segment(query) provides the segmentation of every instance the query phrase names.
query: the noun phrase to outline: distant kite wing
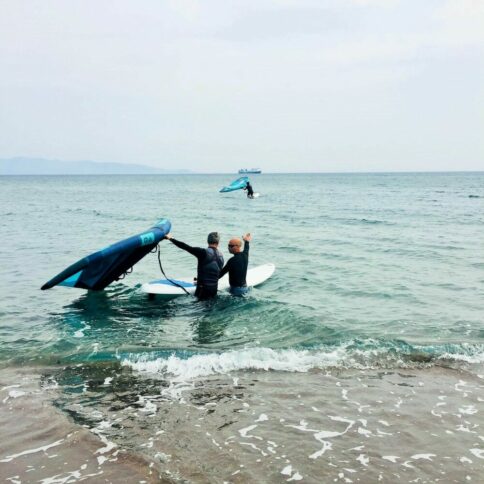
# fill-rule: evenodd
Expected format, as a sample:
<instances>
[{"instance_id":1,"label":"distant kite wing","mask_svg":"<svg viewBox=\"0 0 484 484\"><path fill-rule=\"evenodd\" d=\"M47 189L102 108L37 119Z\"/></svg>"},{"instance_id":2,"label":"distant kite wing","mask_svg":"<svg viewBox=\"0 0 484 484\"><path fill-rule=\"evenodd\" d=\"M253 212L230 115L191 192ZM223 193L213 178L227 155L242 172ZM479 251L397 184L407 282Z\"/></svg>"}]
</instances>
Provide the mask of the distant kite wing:
<instances>
[{"instance_id":1,"label":"distant kite wing","mask_svg":"<svg viewBox=\"0 0 484 484\"><path fill-rule=\"evenodd\" d=\"M80 260L67 268L42 286L42 290L49 289L57 285L95 290L101 290L122 276L157 245L171 229L171 223L166 219L162 219L153 227L147 231L111 245Z\"/></svg>"},{"instance_id":2,"label":"distant kite wing","mask_svg":"<svg viewBox=\"0 0 484 484\"><path fill-rule=\"evenodd\" d=\"M229 185L224 187L220 190L221 193L225 192L229 192L245 188L250 178L246 177L241 177L234 181Z\"/></svg>"}]
</instances>

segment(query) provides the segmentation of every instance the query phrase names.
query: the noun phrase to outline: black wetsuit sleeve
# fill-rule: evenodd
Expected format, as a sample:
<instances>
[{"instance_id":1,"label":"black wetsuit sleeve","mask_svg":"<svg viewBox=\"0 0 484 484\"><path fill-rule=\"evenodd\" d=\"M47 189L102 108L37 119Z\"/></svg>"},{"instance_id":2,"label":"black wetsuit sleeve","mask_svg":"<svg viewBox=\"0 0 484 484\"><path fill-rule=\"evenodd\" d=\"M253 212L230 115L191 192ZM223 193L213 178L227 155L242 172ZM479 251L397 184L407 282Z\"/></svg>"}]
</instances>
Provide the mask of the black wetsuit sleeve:
<instances>
[{"instance_id":1,"label":"black wetsuit sleeve","mask_svg":"<svg viewBox=\"0 0 484 484\"><path fill-rule=\"evenodd\" d=\"M204 259L206 256L206 250L202 248L196 247L192 247L185 243L177 240L173 238L172 238L170 239L169 239L173 244L182 249L197 257L197 259Z\"/></svg>"},{"instance_id":2,"label":"black wetsuit sleeve","mask_svg":"<svg viewBox=\"0 0 484 484\"><path fill-rule=\"evenodd\" d=\"M220 272L219 277L219 279L223 277L229 270L230 268L230 264L232 259L229 259L226 264Z\"/></svg>"},{"instance_id":3,"label":"black wetsuit sleeve","mask_svg":"<svg viewBox=\"0 0 484 484\"><path fill-rule=\"evenodd\" d=\"M250 245L249 241L244 241L244 246L243 253L248 256L249 253L249 249Z\"/></svg>"}]
</instances>

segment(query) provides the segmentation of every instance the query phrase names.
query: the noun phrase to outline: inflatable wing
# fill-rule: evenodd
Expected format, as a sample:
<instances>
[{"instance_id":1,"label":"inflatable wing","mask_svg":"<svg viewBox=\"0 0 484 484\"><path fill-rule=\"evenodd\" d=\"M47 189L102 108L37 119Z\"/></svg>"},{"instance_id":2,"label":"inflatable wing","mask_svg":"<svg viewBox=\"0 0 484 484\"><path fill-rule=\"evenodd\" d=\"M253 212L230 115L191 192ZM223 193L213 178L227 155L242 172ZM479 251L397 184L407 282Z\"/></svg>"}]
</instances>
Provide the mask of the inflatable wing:
<instances>
[{"instance_id":1,"label":"inflatable wing","mask_svg":"<svg viewBox=\"0 0 484 484\"><path fill-rule=\"evenodd\" d=\"M101 290L122 276L157 245L171 229L171 223L166 219L162 219L153 227L147 231L111 245L80 260L67 268L42 286L43 291L57 285L95 290Z\"/></svg>"},{"instance_id":2,"label":"inflatable wing","mask_svg":"<svg viewBox=\"0 0 484 484\"><path fill-rule=\"evenodd\" d=\"M247 183L250 179L247 177L241 177L234 181L229 185L224 187L219 191L222 192L228 192L236 190L245 188Z\"/></svg>"}]
</instances>

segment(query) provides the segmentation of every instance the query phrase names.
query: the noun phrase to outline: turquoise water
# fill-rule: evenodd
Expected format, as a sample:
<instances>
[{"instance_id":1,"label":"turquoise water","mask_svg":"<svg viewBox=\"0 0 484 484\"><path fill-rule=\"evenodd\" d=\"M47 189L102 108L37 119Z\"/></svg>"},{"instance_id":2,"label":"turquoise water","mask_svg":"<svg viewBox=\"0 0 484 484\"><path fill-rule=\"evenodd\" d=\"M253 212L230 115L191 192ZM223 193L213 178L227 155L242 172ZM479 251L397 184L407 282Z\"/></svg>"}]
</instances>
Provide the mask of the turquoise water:
<instances>
[{"instance_id":1,"label":"turquoise water","mask_svg":"<svg viewBox=\"0 0 484 484\"><path fill-rule=\"evenodd\" d=\"M258 200L247 200L242 192L219 194L217 190L237 176L223 175L144 176L0 177L0 293L0 363L5 366L118 360L134 366L156 364L163 372L198 374L256 367L291 370L330 366L396 366L447 361L479 363L484 360L484 173L457 173L453 174L375 174L263 175L252 177L254 189L262 194ZM149 254L128 276L101 293L58 287L42 292L39 286L78 259L109 244L149 228L162 216L171 220L174 236L192 245L203 245L208 231L221 231L225 257L228 238L250 231L253 235L250 265L273 261L278 269L271 279L244 299L235 299L223 293L213 304L200 303L191 298L149 301L140 290L141 283L160 277L156 254ZM164 241L161 245L163 267L169 276L194 273L195 259ZM206 356L187 370L185 361L198 354Z\"/></svg>"},{"instance_id":2,"label":"turquoise water","mask_svg":"<svg viewBox=\"0 0 484 484\"><path fill-rule=\"evenodd\" d=\"M479 443L484 371L484 173L449 174L265 175L251 177L260 198L249 201L242 192L219 194L217 190L237 176L142 176L0 177L0 365L1 475L13 480L63 482L103 475L107 480L126 480L123 461L141 475L135 482L282 482L299 479L305 482L432 482L436 480L481 482L484 451ZM124 279L97 293L61 287L41 292L41 285L76 260L105 246L151 227L161 216L171 219L174 236L193 245L202 245L209 231L221 231L224 254L229 238L251 231L251 266L271 261L278 267L273 277L242 300L221 293L215 302L203 303L184 296L168 301L148 299L140 290L142 283L161 277L156 254L150 254ZM173 277L195 274L195 258L164 241L160 248L164 270Z\"/></svg>"}]
</instances>

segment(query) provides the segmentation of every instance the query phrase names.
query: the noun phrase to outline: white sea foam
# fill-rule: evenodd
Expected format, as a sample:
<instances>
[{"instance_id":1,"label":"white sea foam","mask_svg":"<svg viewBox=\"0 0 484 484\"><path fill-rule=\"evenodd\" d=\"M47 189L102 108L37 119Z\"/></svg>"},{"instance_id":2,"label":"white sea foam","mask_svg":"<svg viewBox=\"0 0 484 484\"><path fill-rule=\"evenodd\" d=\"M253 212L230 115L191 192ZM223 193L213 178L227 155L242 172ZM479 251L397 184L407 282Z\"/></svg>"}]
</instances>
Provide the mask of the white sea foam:
<instances>
[{"instance_id":1,"label":"white sea foam","mask_svg":"<svg viewBox=\"0 0 484 484\"><path fill-rule=\"evenodd\" d=\"M134 371L158 375L168 380L170 384L168 388L163 389L162 394L171 398L181 399L183 392L193 388L196 379L218 374L229 375L234 372L251 370L270 371L307 372L313 369L342 368L349 368L366 369L386 367L407 367L417 366L421 363L403 359L401 355L391 353L385 348L364 350L356 349L350 343L334 348L329 348L313 350L298 350L292 349L276 350L264 347L258 347L234 350L218 353L195 354L188 357L180 357L174 354L166 358L159 358L153 359L153 354L135 354L124 357L121 364L131 367ZM448 355L458 360L461 355ZM234 385L238 384L237 377L234 377ZM347 397L347 393L343 390L343 398ZM402 402L399 401L396 405L397 409Z\"/></svg>"},{"instance_id":2,"label":"white sea foam","mask_svg":"<svg viewBox=\"0 0 484 484\"><path fill-rule=\"evenodd\" d=\"M254 421L257 422L261 422L266 421L268 420L268 416L266 414L262 413L257 420Z\"/></svg>"},{"instance_id":3,"label":"white sea foam","mask_svg":"<svg viewBox=\"0 0 484 484\"><path fill-rule=\"evenodd\" d=\"M290 476L292 473L292 467L293 466L289 465L285 467L284 468L281 472L282 475L285 475Z\"/></svg>"},{"instance_id":4,"label":"white sea foam","mask_svg":"<svg viewBox=\"0 0 484 484\"><path fill-rule=\"evenodd\" d=\"M484 459L484 449L474 448L470 448L472 449L469 449L472 454L477 457L481 459Z\"/></svg>"},{"instance_id":5,"label":"white sea foam","mask_svg":"<svg viewBox=\"0 0 484 484\"><path fill-rule=\"evenodd\" d=\"M432 459L432 457L436 457L436 455L434 454L429 453L427 454L416 454L411 456L411 458L415 460L419 460L424 459L422 460L427 460L431 461Z\"/></svg>"},{"instance_id":6,"label":"white sea foam","mask_svg":"<svg viewBox=\"0 0 484 484\"><path fill-rule=\"evenodd\" d=\"M6 403L8 399L13 399L18 398L27 394L25 391L19 390L10 390L7 397L6 397L1 401L4 403Z\"/></svg>"},{"instance_id":7,"label":"white sea foam","mask_svg":"<svg viewBox=\"0 0 484 484\"><path fill-rule=\"evenodd\" d=\"M472 415L478 412L474 405L467 405L469 406L464 406L458 409L461 414Z\"/></svg>"},{"instance_id":8,"label":"white sea foam","mask_svg":"<svg viewBox=\"0 0 484 484\"><path fill-rule=\"evenodd\" d=\"M42 484L66 484L70 482L74 482L77 480L83 480L103 474L102 470L98 472L89 474L82 475L81 470L84 470L82 465L81 469L64 473L65 474L60 474L49 477L38 481Z\"/></svg>"},{"instance_id":9,"label":"white sea foam","mask_svg":"<svg viewBox=\"0 0 484 484\"><path fill-rule=\"evenodd\" d=\"M252 425L250 426L239 430L240 435L245 438L249 437L250 438L252 436L247 435L250 431L255 429L258 426L256 425Z\"/></svg>"},{"instance_id":10,"label":"white sea foam","mask_svg":"<svg viewBox=\"0 0 484 484\"><path fill-rule=\"evenodd\" d=\"M317 459L327 451L332 449L332 443L327 441L322 441L323 445L322 449L319 450L310 455L309 456L310 459Z\"/></svg>"},{"instance_id":11,"label":"white sea foam","mask_svg":"<svg viewBox=\"0 0 484 484\"><path fill-rule=\"evenodd\" d=\"M364 454L360 454L356 459L358 461L364 466L367 467L370 460L369 457L365 456Z\"/></svg>"},{"instance_id":12,"label":"white sea foam","mask_svg":"<svg viewBox=\"0 0 484 484\"><path fill-rule=\"evenodd\" d=\"M0 462L9 462L18 457L35 453L40 452L44 452L49 449L56 446L60 445L64 440L65 439L61 439L53 443L33 449L29 449L21 452L17 454L14 454L6 456L5 458L0 460Z\"/></svg>"},{"instance_id":13,"label":"white sea foam","mask_svg":"<svg viewBox=\"0 0 484 484\"><path fill-rule=\"evenodd\" d=\"M173 355L166 359L159 358L154 360L142 356L132 359L126 359L122 363L140 372L168 374L173 377L171 381L186 381L194 378L203 377L215 374L224 374L236 371L252 369L257 370L270 370L296 372L306 372L314 368L321 368L341 365L345 359L346 353L343 348L338 349L331 352L298 350L275 350L267 348L253 348L241 350L235 350L222 353L216 353L195 355L185 359Z\"/></svg>"},{"instance_id":14,"label":"white sea foam","mask_svg":"<svg viewBox=\"0 0 484 484\"><path fill-rule=\"evenodd\" d=\"M2 391L12 388L18 388L22 386L18 384L14 384L16 385L11 385L0 388L0 391Z\"/></svg>"},{"instance_id":15,"label":"white sea foam","mask_svg":"<svg viewBox=\"0 0 484 484\"><path fill-rule=\"evenodd\" d=\"M181 358L175 355L165 358L150 359L150 355L134 355L123 360L122 364L130 367L137 371L168 376L172 382L189 381L196 378L209 376L215 374L228 374L232 372L243 370L254 370L300 372L306 372L315 368L347 367L368 368L372 367L370 361L374 359L374 352L368 352L368 364L357 362L344 345L340 347L329 351L319 350L275 350L268 348L251 348L220 353L200 354L185 358ZM360 351L358 355L358 360L364 360L364 354Z\"/></svg>"},{"instance_id":16,"label":"white sea foam","mask_svg":"<svg viewBox=\"0 0 484 484\"><path fill-rule=\"evenodd\" d=\"M444 353L440 355L440 359L457 361L464 362L472 364L477 364L484 363L484 352L480 346L463 343L460 345L462 348L462 353Z\"/></svg>"},{"instance_id":17,"label":"white sea foam","mask_svg":"<svg viewBox=\"0 0 484 484\"><path fill-rule=\"evenodd\" d=\"M98 465L101 466L104 462L108 460L108 458L104 456L99 456L97 457L98 463Z\"/></svg>"},{"instance_id":18,"label":"white sea foam","mask_svg":"<svg viewBox=\"0 0 484 484\"><path fill-rule=\"evenodd\" d=\"M132 367L136 371L169 376L171 381L176 382L189 381L196 378L219 374L227 374L241 370L254 370L300 372L306 372L312 369L320 369L336 367L367 369L384 366L401 367L409 367L420 364L419 362L403 361L402 356L390 354L386 348L364 350L351 348L349 343L336 348L313 350L296 350L292 349L278 350L262 347L234 350L221 353L196 354L187 358L180 358L174 354L166 358L152 359L152 355L131 355L122 360L122 364ZM484 352L480 351L471 355L445 353L441 358L470 362L484 362ZM348 396L344 389L343 398ZM239 382L234 378L234 386Z\"/></svg>"}]
</instances>

